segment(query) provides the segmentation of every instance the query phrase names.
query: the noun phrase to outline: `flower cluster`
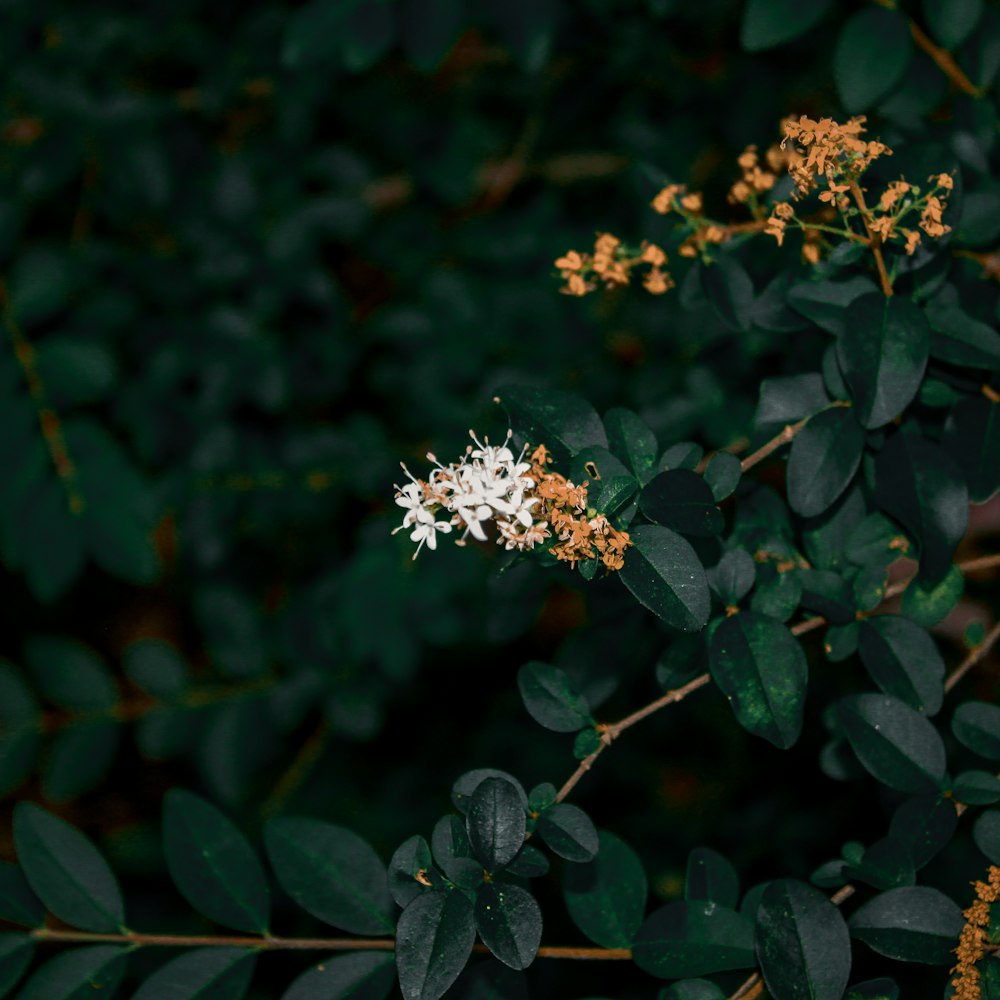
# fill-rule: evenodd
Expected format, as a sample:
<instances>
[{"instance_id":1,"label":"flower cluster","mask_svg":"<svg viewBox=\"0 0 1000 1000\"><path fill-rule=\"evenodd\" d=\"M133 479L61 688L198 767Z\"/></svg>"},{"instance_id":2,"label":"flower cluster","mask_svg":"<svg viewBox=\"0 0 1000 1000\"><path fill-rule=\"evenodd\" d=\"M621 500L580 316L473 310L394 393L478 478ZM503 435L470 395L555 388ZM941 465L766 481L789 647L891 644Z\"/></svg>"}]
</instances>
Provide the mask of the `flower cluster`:
<instances>
[{"instance_id":1,"label":"flower cluster","mask_svg":"<svg viewBox=\"0 0 1000 1000\"><path fill-rule=\"evenodd\" d=\"M599 233L596 238L593 254L582 253L572 250L554 262L566 284L560 290L566 294L582 296L597 288L596 280L602 280L607 288L630 283L633 269L641 265L649 266L643 278L643 286L653 294L662 294L675 284L663 267L668 258L663 250L655 244L645 241L636 249L627 247L616 237L608 233Z\"/></svg>"},{"instance_id":2,"label":"flower cluster","mask_svg":"<svg viewBox=\"0 0 1000 1000\"><path fill-rule=\"evenodd\" d=\"M801 154L793 147L784 148L776 143L766 151L762 167L756 146L752 145L747 147L737 160L743 176L731 186L727 199L733 204L744 204L755 201L757 196L765 194L772 189L777 181L778 173L801 161Z\"/></svg>"},{"instance_id":3,"label":"flower cluster","mask_svg":"<svg viewBox=\"0 0 1000 1000\"><path fill-rule=\"evenodd\" d=\"M627 532L616 530L605 516L587 507L587 482L577 486L558 473L548 470L551 459L543 444L533 451L530 462L524 461L527 445L516 458L508 445L513 433L509 430L503 443L496 447L470 433L475 446L469 445L462 460L443 467L431 453L427 458L436 465L426 480L417 479L402 465L410 481L396 488L395 503L406 510L402 522L392 533L410 529L410 539L418 543L414 559L425 544L435 550L439 533L448 534L454 529L463 531L456 544L464 544L468 536L486 542L485 523L494 522L497 532L496 542L509 550L530 550L546 539L552 539L547 551L556 558L575 566L578 561L596 558L610 571L622 568L624 551L631 543Z\"/></svg>"},{"instance_id":4,"label":"flower cluster","mask_svg":"<svg viewBox=\"0 0 1000 1000\"><path fill-rule=\"evenodd\" d=\"M977 881L973 883L977 898L963 913L966 921L961 934L959 944L955 950L958 962L951 971L959 973L951 982L954 1000L979 1000L981 994L980 971L976 964L984 957L988 941L987 934L990 923L990 906L1000 898L1000 867L991 864L988 875L988 882Z\"/></svg>"}]
</instances>

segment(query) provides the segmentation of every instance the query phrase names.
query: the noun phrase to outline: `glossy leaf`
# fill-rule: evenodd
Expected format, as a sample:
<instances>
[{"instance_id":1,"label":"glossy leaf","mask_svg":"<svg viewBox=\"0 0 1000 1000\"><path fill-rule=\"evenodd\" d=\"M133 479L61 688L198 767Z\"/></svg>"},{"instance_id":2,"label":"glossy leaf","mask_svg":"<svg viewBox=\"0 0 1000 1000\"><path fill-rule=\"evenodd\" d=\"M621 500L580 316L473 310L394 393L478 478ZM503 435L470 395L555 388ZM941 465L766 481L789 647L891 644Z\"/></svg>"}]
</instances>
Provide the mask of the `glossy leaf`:
<instances>
[{"instance_id":1,"label":"glossy leaf","mask_svg":"<svg viewBox=\"0 0 1000 1000\"><path fill-rule=\"evenodd\" d=\"M698 631L707 621L710 609L710 599L707 581L703 567L690 543L669 529L655 525L638 525L630 531L633 546L626 550L624 566L619 575L625 585L640 603L673 627L685 631Z\"/></svg>"},{"instance_id":2,"label":"glossy leaf","mask_svg":"<svg viewBox=\"0 0 1000 1000\"><path fill-rule=\"evenodd\" d=\"M811 517L821 514L831 506L851 483L858 468L864 448L864 432L854 416L852 408L832 407L815 415L793 441L788 462L788 500L793 510L802 516Z\"/></svg>"},{"instance_id":3,"label":"glossy leaf","mask_svg":"<svg viewBox=\"0 0 1000 1000\"><path fill-rule=\"evenodd\" d=\"M985 811L977 817L973 827L973 838L977 846L993 865L1000 864L1000 810L993 809Z\"/></svg>"},{"instance_id":4,"label":"glossy leaf","mask_svg":"<svg viewBox=\"0 0 1000 1000\"><path fill-rule=\"evenodd\" d=\"M553 454L556 463L565 464L576 454L589 446L608 447L608 439L599 416L587 402L572 394L551 389L543 390L527 387L508 386L500 389L498 395L510 418L511 424L519 437L535 444L545 444Z\"/></svg>"},{"instance_id":5,"label":"glossy leaf","mask_svg":"<svg viewBox=\"0 0 1000 1000\"><path fill-rule=\"evenodd\" d=\"M129 950L124 947L115 945L98 945L74 948L49 959L32 973L17 995L18 1000L74 1000L97 991L106 996L112 995L124 977Z\"/></svg>"},{"instance_id":6,"label":"glossy leaf","mask_svg":"<svg viewBox=\"0 0 1000 1000\"><path fill-rule=\"evenodd\" d=\"M851 936L864 942L881 955L900 960L935 965L951 965L954 960L953 950L957 943L964 921L959 906L937 889L927 886L911 886L889 890L868 901L853 913L848 922Z\"/></svg>"},{"instance_id":7,"label":"glossy leaf","mask_svg":"<svg viewBox=\"0 0 1000 1000\"><path fill-rule=\"evenodd\" d=\"M12 933L0 933L0 997L6 996L21 978L31 963L35 950L36 942L26 934Z\"/></svg>"},{"instance_id":8,"label":"glossy leaf","mask_svg":"<svg viewBox=\"0 0 1000 1000\"><path fill-rule=\"evenodd\" d=\"M608 447L616 456L627 464L640 482L644 484L651 478L655 471L658 448L655 434L639 416L630 410L615 406L605 414L604 421L609 443Z\"/></svg>"},{"instance_id":9,"label":"glossy leaf","mask_svg":"<svg viewBox=\"0 0 1000 1000\"><path fill-rule=\"evenodd\" d=\"M951 724L954 735L966 747L984 758L1000 761L1000 706L988 702L970 701L960 704L953 715Z\"/></svg>"},{"instance_id":10,"label":"glossy leaf","mask_svg":"<svg viewBox=\"0 0 1000 1000\"><path fill-rule=\"evenodd\" d=\"M366 952L360 951L347 954L334 954L318 962L295 979L282 995L280 1000L385 1000L396 983L396 972L392 955L384 952Z\"/></svg>"},{"instance_id":11,"label":"glossy leaf","mask_svg":"<svg viewBox=\"0 0 1000 1000\"><path fill-rule=\"evenodd\" d=\"M538 904L529 892L517 885L506 883L492 883L483 886L477 893L475 908L476 927L484 943L499 960L512 969L523 970L531 964L540 944L542 932L542 913Z\"/></svg>"},{"instance_id":12,"label":"glossy leaf","mask_svg":"<svg viewBox=\"0 0 1000 1000\"><path fill-rule=\"evenodd\" d=\"M297 904L322 921L340 929L359 934L388 934L393 930L392 906L387 887L386 868L369 844L355 833L340 826L312 819L281 818L270 821L265 827L264 837L268 855L280 885Z\"/></svg>"},{"instance_id":13,"label":"glossy leaf","mask_svg":"<svg viewBox=\"0 0 1000 1000\"><path fill-rule=\"evenodd\" d=\"M703 474L705 482L709 485L715 502L720 502L733 494L739 484L742 473L742 466L739 458L727 451L718 451L709 458Z\"/></svg>"},{"instance_id":14,"label":"glossy leaf","mask_svg":"<svg viewBox=\"0 0 1000 1000\"><path fill-rule=\"evenodd\" d=\"M907 799L896 810L892 818L889 830L890 836L906 846L908 855L918 869L926 865L949 843L957 825L957 818L953 802L939 794L926 794Z\"/></svg>"},{"instance_id":15,"label":"glossy leaf","mask_svg":"<svg viewBox=\"0 0 1000 1000\"><path fill-rule=\"evenodd\" d=\"M961 569L957 565L952 565L940 582L924 584L918 579L912 581L903 593L901 611L907 618L926 628L939 623L954 609L964 592L965 578Z\"/></svg>"},{"instance_id":16,"label":"glossy leaf","mask_svg":"<svg viewBox=\"0 0 1000 1000\"><path fill-rule=\"evenodd\" d=\"M956 305L943 305L933 304L926 309L931 328L930 356L953 364L996 371L1000 370L1000 332L988 325L971 317Z\"/></svg>"},{"instance_id":17,"label":"glossy leaf","mask_svg":"<svg viewBox=\"0 0 1000 1000\"><path fill-rule=\"evenodd\" d=\"M163 965L145 981L132 1000L156 1000L167 995L178 1000L241 1000L248 990L256 963L256 953L250 949L223 947L206 947L188 951Z\"/></svg>"},{"instance_id":18,"label":"glossy leaf","mask_svg":"<svg viewBox=\"0 0 1000 1000\"><path fill-rule=\"evenodd\" d=\"M404 907L413 899L429 888L416 877L428 870L432 864L431 850L423 836L414 835L397 848L389 862L387 877L389 890L398 906Z\"/></svg>"},{"instance_id":19,"label":"glossy leaf","mask_svg":"<svg viewBox=\"0 0 1000 1000\"><path fill-rule=\"evenodd\" d=\"M438 1000L449 988L464 968L472 949L476 933L473 905L460 891L440 891L417 896L402 912L396 930L396 960L400 988L405 1000Z\"/></svg>"},{"instance_id":20,"label":"glossy leaf","mask_svg":"<svg viewBox=\"0 0 1000 1000\"><path fill-rule=\"evenodd\" d=\"M903 78L911 56L912 44L906 20L897 11L878 8L868 8L857 12L849 18L841 29L836 42L833 65L834 79L841 102L849 113L863 112L889 93Z\"/></svg>"},{"instance_id":21,"label":"glossy leaf","mask_svg":"<svg viewBox=\"0 0 1000 1000\"><path fill-rule=\"evenodd\" d=\"M769 992L777 1000L840 1000L847 983L851 967L851 945L847 926L840 911L823 893L803 882L791 879L781 879L770 883L763 895L756 915L755 946L762 973Z\"/></svg>"},{"instance_id":22,"label":"glossy leaf","mask_svg":"<svg viewBox=\"0 0 1000 1000\"><path fill-rule=\"evenodd\" d=\"M530 661L518 670L518 686L526 708L535 721L546 728L558 732L574 732L592 723L586 699L576 689L569 676L564 670L539 661Z\"/></svg>"},{"instance_id":23,"label":"glossy leaf","mask_svg":"<svg viewBox=\"0 0 1000 1000\"><path fill-rule=\"evenodd\" d=\"M163 838L167 866L173 880L184 897L200 912L224 926L255 933L267 932L270 913L270 895L265 874L254 850L240 831L221 811L206 801L182 789L174 789L165 796L163 811Z\"/></svg>"},{"instance_id":24,"label":"glossy leaf","mask_svg":"<svg viewBox=\"0 0 1000 1000\"><path fill-rule=\"evenodd\" d=\"M699 900L710 901L731 909L736 908L739 898L739 877L731 862L718 852L706 847L696 847L688 854L685 882L685 899L693 901Z\"/></svg>"},{"instance_id":25,"label":"glossy leaf","mask_svg":"<svg viewBox=\"0 0 1000 1000\"><path fill-rule=\"evenodd\" d=\"M996 460L1000 452L1000 404L981 396L961 400L953 409L946 424L943 444L963 473L973 503L985 503L1000 490L1000 461Z\"/></svg>"},{"instance_id":26,"label":"glossy leaf","mask_svg":"<svg viewBox=\"0 0 1000 1000\"><path fill-rule=\"evenodd\" d=\"M706 298L720 320L730 331L745 332L750 328L750 318L754 295L753 282L740 262L732 254L722 253L710 264L701 266L700 273L702 287Z\"/></svg>"},{"instance_id":27,"label":"glossy leaf","mask_svg":"<svg viewBox=\"0 0 1000 1000\"><path fill-rule=\"evenodd\" d=\"M786 43L804 34L820 22L830 8L832 0L822 0L809 4L801 4L791 0L748 0L743 12L740 39L743 48L753 52L766 50Z\"/></svg>"},{"instance_id":28,"label":"glossy leaf","mask_svg":"<svg viewBox=\"0 0 1000 1000\"><path fill-rule=\"evenodd\" d=\"M31 888L18 866L8 862L0 862L0 919L25 927L36 927L43 923L45 915L45 908Z\"/></svg>"},{"instance_id":29,"label":"glossy leaf","mask_svg":"<svg viewBox=\"0 0 1000 1000\"><path fill-rule=\"evenodd\" d=\"M567 860L577 862L588 862L593 860L599 849L598 833L589 817L577 806L567 803L557 803L542 812L537 821L537 832L545 843L554 853Z\"/></svg>"},{"instance_id":30,"label":"glossy leaf","mask_svg":"<svg viewBox=\"0 0 1000 1000\"><path fill-rule=\"evenodd\" d=\"M484 780L491 777L498 777L504 779L516 788L524 806L528 807L528 796L523 787L514 777L506 772L494 769L482 768L466 772L457 779L452 788L451 797L454 804L463 814L467 814L472 795L480 783Z\"/></svg>"},{"instance_id":31,"label":"glossy leaf","mask_svg":"<svg viewBox=\"0 0 1000 1000\"><path fill-rule=\"evenodd\" d=\"M579 929L592 941L607 948L629 948L643 920L648 890L646 876L640 859L626 843L610 832L600 831L597 857L588 863L565 866L563 876L563 894L570 917Z\"/></svg>"},{"instance_id":32,"label":"glossy leaf","mask_svg":"<svg viewBox=\"0 0 1000 1000\"><path fill-rule=\"evenodd\" d=\"M680 533L699 537L719 534L724 526L724 518L717 506L711 488L701 475L686 469L674 469L660 473L652 479L640 493L639 504L644 514L655 522Z\"/></svg>"},{"instance_id":33,"label":"glossy leaf","mask_svg":"<svg viewBox=\"0 0 1000 1000\"><path fill-rule=\"evenodd\" d=\"M952 792L956 800L967 805L990 805L1000 802L1000 779L994 773L981 770L969 770L956 775L952 784Z\"/></svg>"},{"instance_id":34,"label":"glossy leaf","mask_svg":"<svg viewBox=\"0 0 1000 1000\"><path fill-rule=\"evenodd\" d=\"M723 603L729 606L738 604L749 592L754 585L756 574L756 565L750 555L742 547L726 552L715 567L708 572L708 579L711 588Z\"/></svg>"},{"instance_id":35,"label":"glossy leaf","mask_svg":"<svg viewBox=\"0 0 1000 1000\"><path fill-rule=\"evenodd\" d=\"M951 50L961 44L973 30L982 15L984 7L984 0L923 0L922 8L929 27L935 38L944 48Z\"/></svg>"},{"instance_id":36,"label":"glossy leaf","mask_svg":"<svg viewBox=\"0 0 1000 1000\"><path fill-rule=\"evenodd\" d=\"M515 786L501 778L491 777L480 783L472 796L467 817L467 829L474 856L490 871L502 868L514 858L523 844L526 830L526 813Z\"/></svg>"},{"instance_id":37,"label":"glossy leaf","mask_svg":"<svg viewBox=\"0 0 1000 1000\"><path fill-rule=\"evenodd\" d=\"M859 651L861 659L872 678L885 693L896 697L928 715L934 715L940 710L944 697L943 685L945 673L944 661L934 641L926 630L902 617L894 615L878 615L862 621L859 626Z\"/></svg>"},{"instance_id":38,"label":"glossy leaf","mask_svg":"<svg viewBox=\"0 0 1000 1000\"><path fill-rule=\"evenodd\" d=\"M117 880L100 852L86 836L64 821L32 803L20 803L15 807L13 829L18 861L33 891L52 913L73 927L96 932L115 933L124 925L124 904Z\"/></svg>"},{"instance_id":39,"label":"glossy leaf","mask_svg":"<svg viewBox=\"0 0 1000 1000\"><path fill-rule=\"evenodd\" d=\"M780 622L752 612L742 612L722 621L712 634L709 649L709 662L713 679L729 700L739 721L746 729L785 749L795 743L801 730L807 678L807 665L800 644Z\"/></svg>"}]
</instances>

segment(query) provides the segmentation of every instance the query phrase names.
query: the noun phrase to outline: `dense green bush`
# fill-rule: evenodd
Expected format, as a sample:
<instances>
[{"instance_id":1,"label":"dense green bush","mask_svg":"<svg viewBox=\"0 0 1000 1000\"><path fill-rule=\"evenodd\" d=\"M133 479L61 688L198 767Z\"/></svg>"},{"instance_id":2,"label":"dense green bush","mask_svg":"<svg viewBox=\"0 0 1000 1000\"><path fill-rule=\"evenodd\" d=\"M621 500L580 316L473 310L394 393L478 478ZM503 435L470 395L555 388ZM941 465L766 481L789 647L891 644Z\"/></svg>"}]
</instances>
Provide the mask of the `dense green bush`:
<instances>
[{"instance_id":1,"label":"dense green bush","mask_svg":"<svg viewBox=\"0 0 1000 1000\"><path fill-rule=\"evenodd\" d=\"M0 172L0 556L6 625L0 644L0 994L36 1000L106 996L312 1000L602 998L823 1000L1000 995L1000 810L1000 708L996 703L1000 549L1000 188L997 184L1000 12L989 0L811 0L330 0L170 5L6 1Z\"/></svg>"}]
</instances>

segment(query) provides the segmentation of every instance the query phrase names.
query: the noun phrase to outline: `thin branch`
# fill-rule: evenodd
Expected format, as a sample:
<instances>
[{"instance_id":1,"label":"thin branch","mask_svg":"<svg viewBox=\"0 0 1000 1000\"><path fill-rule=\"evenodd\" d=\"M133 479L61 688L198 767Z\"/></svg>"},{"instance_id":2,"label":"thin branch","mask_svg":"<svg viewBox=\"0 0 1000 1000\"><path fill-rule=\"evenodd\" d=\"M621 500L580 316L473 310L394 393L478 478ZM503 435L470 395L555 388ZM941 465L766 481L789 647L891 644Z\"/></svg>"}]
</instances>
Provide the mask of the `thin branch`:
<instances>
[{"instance_id":1,"label":"thin branch","mask_svg":"<svg viewBox=\"0 0 1000 1000\"><path fill-rule=\"evenodd\" d=\"M786 425L782 431L741 462L741 469L744 473L784 445L792 441L797 434L805 427L811 417L805 417L794 424Z\"/></svg>"},{"instance_id":2,"label":"thin branch","mask_svg":"<svg viewBox=\"0 0 1000 1000\"><path fill-rule=\"evenodd\" d=\"M49 941L65 943L104 943L128 945L134 947L233 947L269 951L297 950L348 951L394 951L396 941L391 938L286 938L271 936L197 935L193 936L138 933L134 932L112 933L99 933L38 928L30 932L30 936L39 941ZM567 946L542 946L536 954L541 958L600 960L630 960L632 955L629 949L615 948L611 949ZM490 953L485 945L479 944L473 949L479 953Z\"/></svg>"},{"instance_id":3,"label":"thin branch","mask_svg":"<svg viewBox=\"0 0 1000 1000\"><path fill-rule=\"evenodd\" d=\"M1000 637L1000 622L998 622L978 645L972 649L965 659L949 675L944 684L944 692L949 692L965 675L975 665L987 654Z\"/></svg>"},{"instance_id":4,"label":"thin branch","mask_svg":"<svg viewBox=\"0 0 1000 1000\"><path fill-rule=\"evenodd\" d=\"M868 211L861 188L856 180L851 180L850 185L851 192L859 211L869 239L869 245L875 260L883 293L887 298L893 296L893 291L881 250L881 242L876 234L871 230Z\"/></svg>"},{"instance_id":5,"label":"thin branch","mask_svg":"<svg viewBox=\"0 0 1000 1000\"><path fill-rule=\"evenodd\" d=\"M958 65L948 51L936 45L911 18L909 23L911 34L916 45L924 51L956 86L965 93L977 99L983 96L982 89L974 85Z\"/></svg>"}]
</instances>

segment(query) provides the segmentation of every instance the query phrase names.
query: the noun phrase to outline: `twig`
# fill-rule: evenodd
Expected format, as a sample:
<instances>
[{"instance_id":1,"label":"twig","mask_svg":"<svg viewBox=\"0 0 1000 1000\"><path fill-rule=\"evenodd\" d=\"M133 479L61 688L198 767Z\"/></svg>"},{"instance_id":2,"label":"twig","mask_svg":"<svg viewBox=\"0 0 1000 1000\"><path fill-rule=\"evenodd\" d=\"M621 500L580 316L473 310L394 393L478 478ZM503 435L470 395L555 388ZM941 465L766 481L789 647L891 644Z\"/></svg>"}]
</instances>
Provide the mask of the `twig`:
<instances>
[{"instance_id":1,"label":"twig","mask_svg":"<svg viewBox=\"0 0 1000 1000\"><path fill-rule=\"evenodd\" d=\"M741 462L741 469L744 473L757 464L762 461L779 448L792 441L797 434L804 428L812 416L803 418L794 424L786 425L782 431Z\"/></svg>"},{"instance_id":2,"label":"twig","mask_svg":"<svg viewBox=\"0 0 1000 1000\"><path fill-rule=\"evenodd\" d=\"M129 945L135 947L233 947L267 951L299 950L350 951L395 951L394 938L286 938L271 936L198 935L193 936L137 933L133 932L111 933L53 930L46 928L39 928L30 932L30 936L39 941L49 941L65 943L100 943ZM611 949L567 946L542 946L536 954L541 958L603 960L627 960L631 958L630 949L616 948ZM488 953L486 946L479 943L474 950L480 953Z\"/></svg>"},{"instance_id":3,"label":"twig","mask_svg":"<svg viewBox=\"0 0 1000 1000\"><path fill-rule=\"evenodd\" d=\"M936 45L911 18L909 23L911 34L916 45L923 50L958 88L965 93L977 99L983 96L982 89L974 85L958 65L948 51Z\"/></svg>"},{"instance_id":4,"label":"twig","mask_svg":"<svg viewBox=\"0 0 1000 1000\"><path fill-rule=\"evenodd\" d=\"M973 648L959 666L955 668L947 678L944 684L944 689L947 694L965 675L975 665L987 654L1000 637L1000 622L998 622L977 646Z\"/></svg>"},{"instance_id":5,"label":"twig","mask_svg":"<svg viewBox=\"0 0 1000 1000\"><path fill-rule=\"evenodd\" d=\"M850 187L851 192L859 211L869 239L869 245L875 260L883 293L887 298L893 295L892 285L887 272L881 249L881 242L877 236L872 230L869 222L868 211L861 188L856 180L850 180Z\"/></svg>"}]
</instances>

